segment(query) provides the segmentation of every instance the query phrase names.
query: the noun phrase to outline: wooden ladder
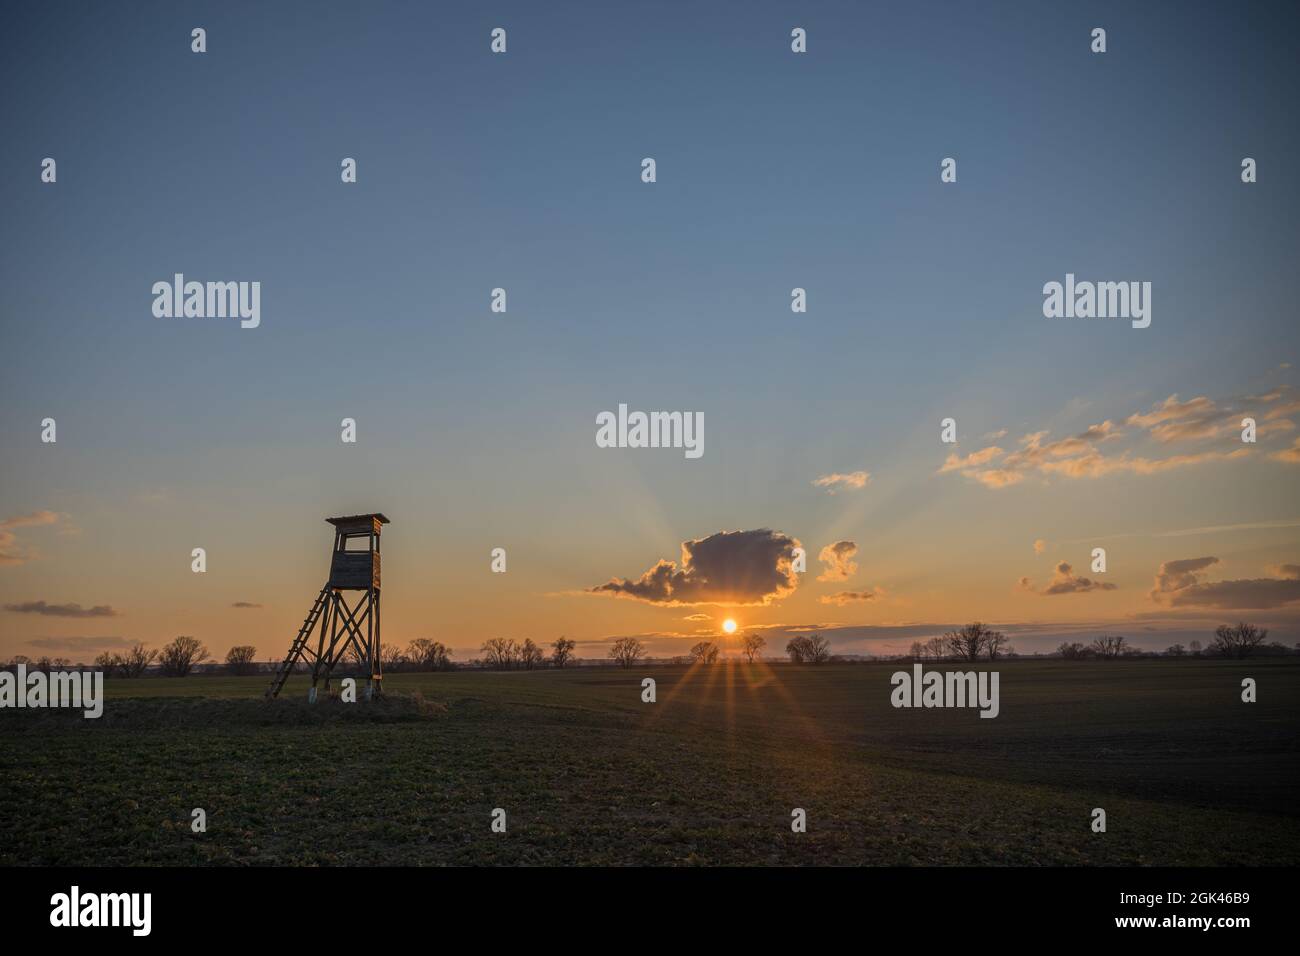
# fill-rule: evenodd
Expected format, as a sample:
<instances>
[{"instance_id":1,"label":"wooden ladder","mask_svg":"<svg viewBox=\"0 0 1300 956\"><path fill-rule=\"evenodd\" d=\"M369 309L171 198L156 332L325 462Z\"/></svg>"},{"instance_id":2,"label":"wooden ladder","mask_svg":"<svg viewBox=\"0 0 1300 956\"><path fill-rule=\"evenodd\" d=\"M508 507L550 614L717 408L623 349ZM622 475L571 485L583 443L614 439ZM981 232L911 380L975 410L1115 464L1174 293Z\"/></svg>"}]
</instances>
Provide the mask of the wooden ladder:
<instances>
[{"instance_id":1,"label":"wooden ladder","mask_svg":"<svg viewBox=\"0 0 1300 956\"><path fill-rule=\"evenodd\" d=\"M328 582L322 589L294 640L286 657L278 666L265 695L267 699L276 697L292 672L293 668L309 638L327 603L330 589Z\"/></svg>"}]
</instances>

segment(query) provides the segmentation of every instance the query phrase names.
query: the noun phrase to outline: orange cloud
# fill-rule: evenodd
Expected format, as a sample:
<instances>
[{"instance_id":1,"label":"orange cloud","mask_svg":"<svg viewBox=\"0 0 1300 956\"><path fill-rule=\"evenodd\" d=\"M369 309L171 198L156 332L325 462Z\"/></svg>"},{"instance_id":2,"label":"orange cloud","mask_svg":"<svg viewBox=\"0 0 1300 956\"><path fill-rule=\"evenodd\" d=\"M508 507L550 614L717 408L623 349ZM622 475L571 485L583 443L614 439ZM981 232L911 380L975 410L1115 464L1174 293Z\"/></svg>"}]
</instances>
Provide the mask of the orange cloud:
<instances>
[{"instance_id":1,"label":"orange cloud","mask_svg":"<svg viewBox=\"0 0 1300 956\"><path fill-rule=\"evenodd\" d=\"M818 477L812 483L815 487L825 488L833 495L840 485L855 490L864 488L870 481L870 474L866 471L856 471L851 473L832 473Z\"/></svg>"},{"instance_id":2,"label":"orange cloud","mask_svg":"<svg viewBox=\"0 0 1300 956\"><path fill-rule=\"evenodd\" d=\"M847 540L841 540L823 548L819 554L819 560L826 566L826 570L816 579L819 581L841 581L848 578L858 571L858 566L852 559L858 549L854 542Z\"/></svg>"},{"instance_id":3,"label":"orange cloud","mask_svg":"<svg viewBox=\"0 0 1300 956\"><path fill-rule=\"evenodd\" d=\"M34 557L34 553L19 540L13 529L18 528L57 524L64 517L58 513L46 509L27 514L14 516L0 522L0 566L14 566L26 563Z\"/></svg>"},{"instance_id":4,"label":"orange cloud","mask_svg":"<svg viewBox=\"0 0 1300 956\"><path fill-rule=\"evenodd\" d=\"M820 597L820 602L824 604L831 604L842 606L847 604L864 602L874 600L878 595L878 589L871 589L863 591L843 591Z\"/></svg>"},{"instance_id":5,"label":"orange cloud","mask_svg":"<svg viewBox=\"0 0 1300 956\"><path fill-rule=\"evenodd\" d=\"M990 446L960 458L954 453L950 453L938 473L944 473L952 471L963 471L984 465L1003 453L1003 449L997 446Z\"/></svg>"},{"instance_id":6,"label":"orange cloud","mask_svg":"<svg viewBox=\"0 0 1300 956\"><path fill-rule=\"evenodd\" d=\"M1291 447L1275 453L1269 456L1272 459L1292 464L1300 464L1300 438L1297 438Z\"/></svg>"},{"instance_id":7,"label":"orange cloud","mask_svg":"<svg viewBox=\"0 0 1300 956\"><path fill-rule=\"evenodd\" d=\"M1186 402L1179 402L1177 394L1173 394L1160 403L1155 404L1145 413L1135 413L1126 420L1127 424L1144 428L1148 428L1172 421L1203 416L1216 411L1216 404L1206 396L1199 396Z\"/></svg>"}]
</instances>

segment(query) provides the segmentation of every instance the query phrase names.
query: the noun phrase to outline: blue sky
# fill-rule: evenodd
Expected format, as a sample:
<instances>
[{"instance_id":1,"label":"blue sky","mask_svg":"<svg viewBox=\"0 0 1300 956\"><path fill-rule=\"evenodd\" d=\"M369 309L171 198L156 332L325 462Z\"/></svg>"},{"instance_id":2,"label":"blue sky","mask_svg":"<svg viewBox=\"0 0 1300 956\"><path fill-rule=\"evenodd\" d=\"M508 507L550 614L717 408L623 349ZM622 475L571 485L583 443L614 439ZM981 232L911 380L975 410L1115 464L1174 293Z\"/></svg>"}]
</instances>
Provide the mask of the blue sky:
<instances>
[{"instance_id":1,"label":"blue sky","mask_svg":"<svg viewBox=\"0 0 1300 956\"><path fill-rule=\"evenodd\" d=\"M24 530L22 563L0 568L0 599L122 605L122 619L102 623L0 612L0 652L93 624L152 641L197 630L215 647L246 631L275 654L319 584L326 514L382 509L392 517L393 624L407 640L430 621L467 654L486 636L677 634L682 614L617 598L562 595L678 557L679 544L727 529L779 528L815 552L834 539L856 541L863 575L911 604L849 608L766 606L747 625L936 623L978 614L1001 620L1125 620L1164 560L1233 554L1242 579L1300 558L1297 530L1279 528L1169 551L1151 532L1295 519L1296 467L1266 460L1295 436L1277 435L1252 460L1077 482L1036 480L998 491L937 471L950 449L937 444L938 419L956 416L963 456L991 432L1066 434L1143 411L1174 394L1225 401L1295 384L1297 217L1294 14L1287 6L1187 4L280 4L18 4L4 39L0 324L6 358L0 405L0 520L50 510L64 531ZM1070 540L1137 534L1122 591L1021 608L979 575L1046 577L1052 557L1084 563L1069 547L1021 554L1034 539ZM619 405L704 411L706 456L595 449L594 416ZM1041 286L1066 275L1152 282L1153 325L1043 318ZM150 286L172 276L262 282L262 326L152 316ZM814 490L818 475L864 469L873 477L860 494ZM486 577L487 550L501 544L512 554L505 580ZM197 544L215 554L208 576L190 576L188 553ZM339 445L341 417L358 419L359 446ZM39 421L59 420L58 446L39 445ZM509 313L488 312L489 290L508 289ZM1259 183L1240 183L1241 157L1259 160ZM790 53L791 27L807 28L809 53ZM1091 27L1108 29L1108 53L1089 52ZM808 289L809 313L789 312L793 286ZM359 182L339 183L343 156L358 159ZM58 184L38 181L44 156L58 159ZM191 27L207 28L208 53L190 53ZM488 33L506 27L509 52L492 55ZM958 183L939 183L943 157L958 159ZM238 599L267 605L257 617L228 612ZM656 158L658 183L639 181L644 156Z\"/></svg>"}]
</instances>

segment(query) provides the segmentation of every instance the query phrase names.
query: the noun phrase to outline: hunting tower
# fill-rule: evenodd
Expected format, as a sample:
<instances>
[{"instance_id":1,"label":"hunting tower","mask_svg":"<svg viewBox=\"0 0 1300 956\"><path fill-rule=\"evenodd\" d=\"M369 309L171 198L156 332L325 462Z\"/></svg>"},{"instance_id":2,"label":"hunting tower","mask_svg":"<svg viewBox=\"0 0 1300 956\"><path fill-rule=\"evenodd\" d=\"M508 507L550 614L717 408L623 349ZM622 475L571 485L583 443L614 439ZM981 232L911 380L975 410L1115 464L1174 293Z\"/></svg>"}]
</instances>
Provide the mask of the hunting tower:
<instances>
[{"instance_id":1,"label":"hunting tower","mask_svg":"<svg viewBox=\"0 0 1300 956\"><path fill-rule=\"evenodd\" d=\"M268 699L278 695L299 659L311 665L313 678L308 700L316 702L318 684L323 676L327 694L333 669L341 662L349 661L362 668L367 678L365 695L368 700L380 692L382 679L380 623L380 537L382 525L390 522L381 512L328 518L335 531L328 578L294 640L285 659L279 666L266 693ZM344 597L343 591L361 592L352 607ZM312 633L317 635L313 648Z\"/></svg>"}]
</instances>

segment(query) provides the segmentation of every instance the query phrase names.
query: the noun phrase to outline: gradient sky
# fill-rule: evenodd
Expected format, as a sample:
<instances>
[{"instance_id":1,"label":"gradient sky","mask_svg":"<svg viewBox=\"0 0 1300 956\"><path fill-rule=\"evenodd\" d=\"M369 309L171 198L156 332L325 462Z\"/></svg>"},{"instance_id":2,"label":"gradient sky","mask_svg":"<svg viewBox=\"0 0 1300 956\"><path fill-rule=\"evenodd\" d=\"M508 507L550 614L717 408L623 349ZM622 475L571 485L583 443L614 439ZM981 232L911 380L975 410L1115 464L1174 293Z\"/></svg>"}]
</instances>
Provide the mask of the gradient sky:
<instances>
[{"instance_id":1,"label":"gradient sky","mask_svg":"<svg viewBox=\"0 0 1300 956\"><path fill-rule=\"evenodd\" d=\"M1123 633L1145 647L1209 637L1215 623L1244 617L1300 640L1300 584L1284 584L1300 561L1300 456L1294 452L1300 335L1294 286L1300 239L1294 7L1262 4L646 3L14 4L0 42L5 148L0 154L0 606L108 606L99 617L0 609L0 655L90 657L117 644L195 634L219 655L238 642L280 657L326 576L331 515L383 510L385 642L439 638L466 661L488 637L575 638L594 657L617 635L644 635L657 655L680 653L730 615L780 649L791 629L821 627L840 653L888 653L975 617L1004 627L1020 651L1048 650L1069 634ZM794 595L755 607L663 606L588 590L680 557L682 541L766 527L800 540L810 561ZM261 281L262 327L243 331L234 320L154 318L150 286L178 271L193 279ZM705 455L595 447L595 415L619 406L704 412ZM1065 277L1152 282L1153 324L1043 318L1041 287ZM1108 420L1120 434L1076 454L1041 451L1039 461L1079 461L1080 477L1026 463L1016 485L989 488L981 467L941 471L948 455L1041 448ZM1152 592L1161 563L1216 556L1177 600ZM1165 419L1195 425L1181 438L1131 419L1175 396L1210 400ZM822 582L818 551L841 539L856 543L856 573ZM1044 595L1059 562L1114 589ZM869 471L865 488L817 488L818 476ZM1240 444L1241 414L1260 419L1259 444ZM959 445L939 443L943 417L957 418ZM359 183L339 183L342 157L358 159ZM1089 53L1091 27L1107 28L1109 52ZM190 53L191 27L208 29L208 54ZM508 29L508 54L489 52L489 30ZM790 53L791 27L807 28L809 53ZM339 442L341 418L358 420L359 444ZM510 311L490 314L489 291L506 287ZM1094 546L1108 548L1108 574L1089 573ZM790 313L792 287L808 289L809 313ZM940 184L939 161L957 158L958 183ZM1243 156L1259 161L1259 182L1240 183ZM58 184L38 180L45 156L58 159ZM58 444L39 442L44 417L58 420ZM190 550L207 548L208 573L191 573ZM508 549L508 573L489 572L495 546ZM639 181L644 156L657 159L658 183ZM870 600L824 603L842 590L873 594Z\"/></svg>"}]
</instances>

